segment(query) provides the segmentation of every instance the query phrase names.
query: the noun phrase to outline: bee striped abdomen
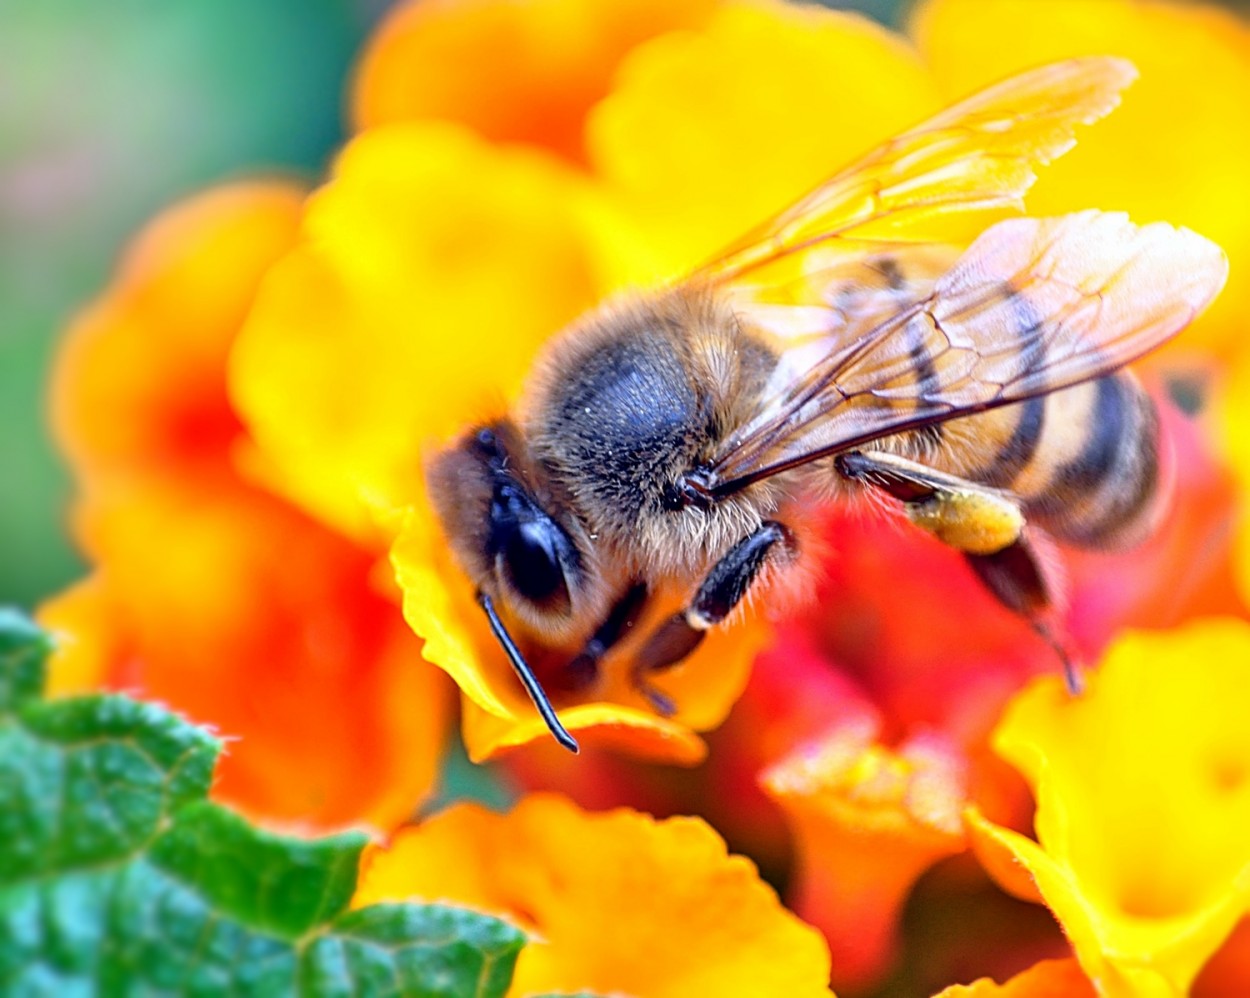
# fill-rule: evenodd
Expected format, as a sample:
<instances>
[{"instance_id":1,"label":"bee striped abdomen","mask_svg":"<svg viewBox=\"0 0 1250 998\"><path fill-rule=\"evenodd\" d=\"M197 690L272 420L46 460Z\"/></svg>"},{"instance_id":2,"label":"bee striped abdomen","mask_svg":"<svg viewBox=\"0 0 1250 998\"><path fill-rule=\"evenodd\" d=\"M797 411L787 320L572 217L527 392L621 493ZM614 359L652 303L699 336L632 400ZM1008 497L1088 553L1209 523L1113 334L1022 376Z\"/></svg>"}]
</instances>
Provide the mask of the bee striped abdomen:
<instances>
[{"instance_id":1,"label":"bee striped abdomen","mask_svg":"<svg viewBox=\"0 0 1250 998\"><path fill-rule=\"evenodd\" d=\"M1088 547L1120 547L1139 541L1152 522L1159 476L1158 455L1158 422L1153 403L1130 373L1121 372L964 420L963 468L950 468L974 480L1006 490L1019 498L1026 516L1060 540Z\"/></svg>"}]
</instances>

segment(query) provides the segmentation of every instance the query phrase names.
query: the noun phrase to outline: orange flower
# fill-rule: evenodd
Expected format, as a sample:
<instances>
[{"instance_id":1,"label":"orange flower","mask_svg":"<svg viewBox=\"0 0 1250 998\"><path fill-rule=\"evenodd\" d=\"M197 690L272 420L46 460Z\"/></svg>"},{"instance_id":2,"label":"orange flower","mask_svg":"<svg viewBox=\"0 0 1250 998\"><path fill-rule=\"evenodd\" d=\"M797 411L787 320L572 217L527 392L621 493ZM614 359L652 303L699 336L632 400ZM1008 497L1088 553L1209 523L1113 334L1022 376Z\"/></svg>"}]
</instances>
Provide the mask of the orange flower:
<instances>
[{"instance_id":1,"label":"orange flower","mask_svg":"<svg viewBox=\"0 0 1250 998\"><path fill-rule=\"evenodd\" d=\"M797 840L797 888L791 901L797 913L823 931L832 949L834 987L861 990L879 980L896 951L896 932L901 909L916 879L938 859L964 851L965 841L959 815L966 797L964 766L960 751L939 737L917 737L895 751L878 744L879 729L873 724L848 725L835 729L821 741L804 746L763 773L762 784L787 812Z\"/></svg>"},{"instance_id":2,"label":"orange flower","mask_svg":"<svg viewBox=\"0 0 1250 998\"><path fill-rule=\"evenodd\" d=\"M76 532L96 571L89 579L43 607L42 619L61 639L51 672L51 688L65 692L105 686L143 693L216 728L230 743L217 771L216 796L270 821L325 827L367 820L386 826L402 820L430 788L445 729L445 697L378 570L378 554L342 538L251 481L240 469L261 466L225 391L225 370L233 339L267 266L292 243L303 193L286 185L256 183L213 190L171 210L138 239L110 289L76 322L62 350L52 391L57 436L79 475L82 496L75 507Z\"/></svg>"},{"instance_id":3,"label":"orange flower","mask_svg":"<svg viewBox=\"0 0 1250 998\"><path fill-rule=\"evenodd\" d=\"M747 859L729 855L717 834L696 818L677 818L661 822L632 811L587 814L557 796L526 797L508 816L496 815L475 806L461 804L415 827L399 831L390 845L366 852L354 905L414 899L441 900L509 918L530 934L531 942L520 954L510 994L570 993L627 994L640 998L699 995L736 996L827 996L828 954L819 936L783 909Z\"/></svg>"},{"instance_id":4,"label":"orange flower","mask_svg":"<svg viewBox=\"0 0 1250 998\"><path fill-rule=\"evenodd\" d=\"M353 117L360 131L402 121L440 119L464 123L492 142L518 142L542 146L575 162L584 159L585 116L608 92L620 61L636 46L671 30L699 27L719 0L685 0L676 4L662 0L622 0L608 5L593 0L511 3L498 0L421 0L396 6L380 29L360 65L353 98Z\"/></svg>"}]
</instances>

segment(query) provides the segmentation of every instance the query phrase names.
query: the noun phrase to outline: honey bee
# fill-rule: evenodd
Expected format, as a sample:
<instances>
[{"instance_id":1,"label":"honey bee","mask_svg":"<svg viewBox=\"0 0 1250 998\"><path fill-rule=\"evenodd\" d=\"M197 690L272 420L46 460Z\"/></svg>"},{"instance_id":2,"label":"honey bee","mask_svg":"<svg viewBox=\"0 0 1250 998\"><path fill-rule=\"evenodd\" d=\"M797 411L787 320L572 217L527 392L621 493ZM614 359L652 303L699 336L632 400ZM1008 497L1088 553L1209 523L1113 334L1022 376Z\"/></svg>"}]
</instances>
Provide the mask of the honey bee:
<instances>
[{"instance_id":1,"label":"honey bee","mask_svg":"<svg viewBox=\"0 0 1250 998\"><path fill-rule=\"evenodd\" d=\"M633 682L661 713L675 708L648 680L683 660L757 588L796 559L799 544L786 516L797 500L875 491L901 507L906 517L964 555L991 592L1007 607L1037 622L1054 598L1036 554L1036 528L1077 546L1117 547L1139 540L1157 517L1160 469L1155 408L1134 377L1120 368L1177 334L1216 296L1227 274L1225 255L1202 236L1160 222L1138 227L1121 214L1087 211L1054 218L1013 217L993 222L963 250L916 237L919 224L1017 208L1039 165L1071 148L1075 127L1109 113L1136 70L1118 58L1083 58L1036 68L984 90L873 150L722 254L671 286L604 305L552 338L536 363L513 415L471 429L427 467L430 493L454 554L477 590L477 600L530 697L559 743L577 750L514 635L535 649L572 649L559 668L579 682L593 681L607 652L630 643ZM660 590L681 592L685 607L644 634L630 634L648 602Z\"/></svg>"}]
</instances>

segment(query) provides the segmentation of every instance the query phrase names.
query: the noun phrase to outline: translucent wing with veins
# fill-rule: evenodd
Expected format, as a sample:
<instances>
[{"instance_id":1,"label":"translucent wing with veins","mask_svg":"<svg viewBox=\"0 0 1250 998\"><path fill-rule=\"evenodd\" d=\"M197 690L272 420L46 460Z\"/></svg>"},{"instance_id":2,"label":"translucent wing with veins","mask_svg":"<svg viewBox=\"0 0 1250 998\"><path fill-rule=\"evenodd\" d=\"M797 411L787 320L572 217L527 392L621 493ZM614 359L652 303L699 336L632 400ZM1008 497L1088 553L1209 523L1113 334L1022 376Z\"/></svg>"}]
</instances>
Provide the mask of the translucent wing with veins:
<instances>
[{"instance_id":1,"label":"translucent wing with veins","mask_svg":"<svg viewBox=\"0 0 1250 998\"><path fill-rule=\"evenodd\" d=\"M1138 75L1130 62L1110 57L1091 57L1058 62L1012 77L942 111L933 118L876 148L691 274L692 282L733 282L774 261L820 245L845 244L851 254L862 254L864 241L896 238L928 217L1022 209L1022 196L1036 179L1035 168L1063 154L1074 144L1076 126L1099 120L1119 103L1119 93Z\"/></svg>"},{"instance_id":2,"label":"translucent wing with veins","mask_svg":"<svg viewBox=\"0 0 1250 998\"><path fill-rule=\"evenodd\" d=\"M1216 295L1227 277L1227 262L1220 248L1195 233L1159 222L1139 228L1121 214L1090 211L1049 219L1015 218L988 228L924 296L893 300L888 317L868 312L861 316L831 309L823 356L815 363L787 364L785 356L760 414L730 440L710 468L713 493L725 495L779 471L895 433L1021 401L1106 374L1148 352L1184 328ZM809 327L814 317L806 312L798 324ZM749 304L743 318L752 321Z\"/></svg>"},{"instance_id":3,"label":"translucent wing with veins","mask_svg":"<svg viewBox=\"0 0 1250 998\"><path fill-rule=\"evenodd\" d=\"M1192 232L1162 224L1136 227L1122 215L1086 212L1055 219L1012 219L992 225L963 253L925 239L924 222L955 219L982 225L1020 208L1037 168L1073 146L1076 128L1108 113L1137 73L1129 63L1112 57L1089 57L1047 65L993 85L880 146L689 276L688 283L726 292L742 320L772 338L781 357L757 416L731 437L706 470L712 495L726 495L781 470L888 435L1027 399L1106 374L1144 354L1183 328L1220 291L1228 266L1220 249Z\"/></svg>"}]
</instances>

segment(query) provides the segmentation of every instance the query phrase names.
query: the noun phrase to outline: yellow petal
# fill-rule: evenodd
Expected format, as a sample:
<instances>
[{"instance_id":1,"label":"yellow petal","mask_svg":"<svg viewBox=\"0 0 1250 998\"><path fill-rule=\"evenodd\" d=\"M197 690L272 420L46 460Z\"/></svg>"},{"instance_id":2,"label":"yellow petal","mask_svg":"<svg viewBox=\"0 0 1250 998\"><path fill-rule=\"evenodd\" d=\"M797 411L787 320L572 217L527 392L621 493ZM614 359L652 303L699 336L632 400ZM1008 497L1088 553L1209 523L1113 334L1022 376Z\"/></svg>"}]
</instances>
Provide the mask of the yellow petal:
<instances>
[{"instance_id":1,"label":"yellow petal","mask_svg":"<svg viewBox=\"0 0 1250 998\"><path fill-rule=\"evenodd\" d=\"M1221 245L1229 255L1234 277L1209 312L1181 337L1185 345L1237 351L1243 338L1244 315L1250 307L1250 282L1237 275L1250 265L1250 200L1244 193L1250 146L1250 29L1235 14L1200 3L1167 3L1142 0L926 0L915 11L910 30L950 99L1023 69L1060 58L1082 55L1113 55L1128 58L1140 71L1140 79L1126 93L1120 110L1082 135L1076 149L1044 170L1027 203L1031 214L1056 214L1089 207L1128 211L1137 222L1163 220L1190 227Z\"/></svg>"},{"instance_id":2,"label":"yellow petal","mask_svg":"<svg viewBox=\"0 0 1250 998\"><path fill-rule=\"evenodd\" d=\"M510 995L587 991L599 994L627 994L637 998L687 998L691 996L827 996L828 954L818 934L786 911L746 858L728 855L720 837L699 818L675 818L662 821L628 810L588 814L556 795L526 797L510 815L495 815L475 806L459 805L397 835L389 846L367 852L353 905L410 899L440 900L508 917L530 933L532 941L520 954Z\"/></svg>"},{"instance_id":3,"label":"yellow petal","mask_svg":"<svg viewBox=\"0 0 1250 998\"><path fill-rule=\"evenodd\" d=\"M309 509L356 536L370 536L379 522L415 500L427 451L473 420L496 414L515 392L541 342L595 301L598 292L576 205L585 190L572 173L541 154L492 148L462 129L444 124L398 125L370 132L349 143L336 165L333 180L312 197L302 222L300 245L272 270L236 346L232 374L233 398L275 469L274 480Z\"/></svg>"},{"instance_id":4,"label":"yellow petal","mask_svg":"<svg viewBox=\"0 0 1250 998\"><path fill-rule=\"evenodd\" d=\"M1207 620L1170 633L1127 635L1114 646L1084 697L1071 698L1057 679L1037 682L1017 698L996 734L996 748L1031 782L1037 799L1036 842L970 812L969 823L975 834L1012 853L1033 878L1043 898L1064 927L1088 976L1108 995L1183 995L1200 969L1250 907L1250 841L1243 832L1250 818L1250 703L1250 623L1234 620Z\"/></svg>"},{"instance_id":5,"label":"yellow petal","mask_svg":"<svg viewBox=\"0 0 1250 998\"><path fill-rule=\"evenodd\" d=\"M668 34L631 52L623 63L613 92L597 107L588 126L591 161L631 208L630 214L656 251L656 274L669 275L687 270L798 198L868 148L936 110L937 100L928 72L904 40L862 17L798 4L738 2L719 8L703 31Z\"/></svg>"}]
</instances>

